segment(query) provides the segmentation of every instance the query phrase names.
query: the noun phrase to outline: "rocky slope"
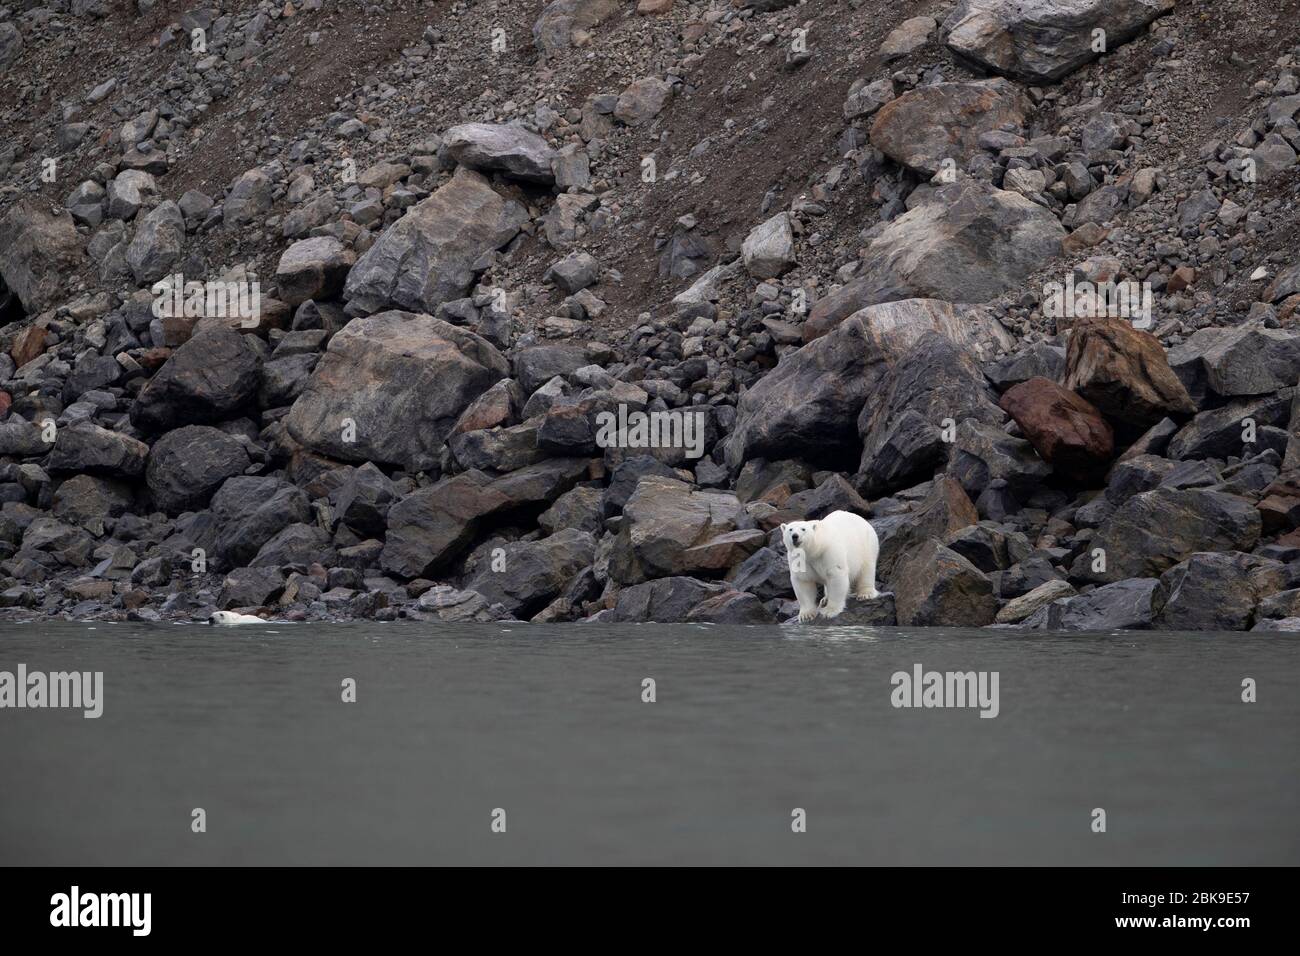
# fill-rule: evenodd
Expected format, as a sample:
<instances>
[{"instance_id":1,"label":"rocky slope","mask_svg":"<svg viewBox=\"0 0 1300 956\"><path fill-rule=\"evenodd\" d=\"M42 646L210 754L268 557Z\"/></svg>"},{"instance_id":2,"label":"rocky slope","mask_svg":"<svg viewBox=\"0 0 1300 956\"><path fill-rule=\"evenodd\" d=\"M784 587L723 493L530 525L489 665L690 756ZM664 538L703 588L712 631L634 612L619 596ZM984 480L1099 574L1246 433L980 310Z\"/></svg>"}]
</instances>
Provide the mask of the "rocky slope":
<instances>
[{"instance_id":1,"label":"rocky slope","mask_svg":"<svg viewBox=\"0 0 1300 956\"><path fill-rule=\"evenodd\" d=\"M220 607L291 619L775 622L794 613L778 525L844 508L869 516L882 539L882 600L853 604L842 622L1058 628L1300 629L1300 258L1295 247L1300 191L1300 1L1048 0L456 0L169 3L162 0L26 0L0 7L0 594L2 616L195 620ZM1132 298L1094 301L1117 282Z\"/></svg>"}]
</instances>

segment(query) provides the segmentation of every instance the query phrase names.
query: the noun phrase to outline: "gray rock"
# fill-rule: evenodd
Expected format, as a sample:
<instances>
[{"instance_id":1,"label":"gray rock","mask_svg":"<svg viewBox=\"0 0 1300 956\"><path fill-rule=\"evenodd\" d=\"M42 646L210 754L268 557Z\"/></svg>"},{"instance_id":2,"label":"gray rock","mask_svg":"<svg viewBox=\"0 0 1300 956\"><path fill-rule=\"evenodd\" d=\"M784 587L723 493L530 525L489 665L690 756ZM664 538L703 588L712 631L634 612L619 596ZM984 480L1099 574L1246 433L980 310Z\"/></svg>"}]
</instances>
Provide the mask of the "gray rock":
<instances>
[{"instance_id":1,"label":"gray rock","mask_svg":"<svg viewBox=\"0 0 1300 956\"><path fill-rule=\"evenodd\" d=\"M281 479L270 476L237 476L226 479L211 500L211 510L219 528L214 554L229 568L249 564L265 544L291 524L309 522L313 516L308 498L301 490Z\"/></svg>"},{"instance_id":2,"label":"gray rock","mask_svg":"<svg viewBox=\"0 0 1300 956\"><path fill-rule=\"evenodd\" d=\"M143 474L149 453L149 446L135 438L87 422L58 429L53 449L46 467L53 473L85 473L125 478L135 478Z\"/></svg>"},{"instance_id":3,"label":"gray rock","mask_svg":"<svg viewBox=\"0 0 1300 956\"><path fill-rule=\"evenodd\" d=\"M126 262L137 283L143 285L154 282L171 273L181 258L185 234L185 223L179 208L174 202L167 201L162 203L149 212L138 224L135 235L126 251Z\"/></svg>"},{"instance_id":4,"label":"gray rock","mask_svg":"<svg viewBox=\"0 0 1300 956\"><path fill-rule=\"evenodd\" d=\"M1094 29L1104 29L1108 51L1136 36L1153 19L1172 10L1175 0L962 0L941 27L941 38L953 52L990 70L1029 83L1056 82L1100 55L1094 48Z\"/></svg>"},{"instance_id":5,"label":"gray rock","mask_svg":"<svg viewBox=\"0 0 1300 956\"><path fill-rule=\"evenodd\" d=\"M470 332L429 316L392 311L354 320L333 337L285 422L294 439L319 453L347 461L376 461L419 471L436 467L442 445L467 404L509 373L506 361L491 344Z\"/></svg>"},{"instance_id":6,"label":"gray rock","mask_svg":"<svg viewBox=\"0 0 1300 956\"><path fill-rule=\"evenodd\" d=\"M169 432L156 442L151 450L146 470L146 482L155 502L161 510L174 514L204 506L212 494L230 477L242 474L249 466L250 460L244 446L236 439L218 429L208 426L189 425Z\"/></svg>"},{"instance_id":7,"label":"gray rock","mask_svg":"<svg viewBox=\"0 0 1300 956\"><path fill-rule=\"evenodd\" d=\"M443 148L454 161L475 170L500 173L512 179L546 185L554 185L555 175L552 167L557 155L543 137L520 126L505 124L472 123L451 127L443 135Z\"/></svg>"},{"instance_id":8,"label":"gray rock","mask_svg":"<svg viewBox=\"0 0 1300 956\"><path fill-rule=\"evenodd\" d=\"M692 547L737 529L743 513L738 499L729 493L695 490L685 482L651 475L642 478L623 510L623 526L616 537L610 557L610 577L621 584L637 584L650 578L685 575L703 569L704 559L687 553Z\"/></svg>"},{"instance_id":9,"label":"gray rock","mask_svg":"<svg viewBox=\"0 0 1300 956\"><path fill-rule=\"evenodd\" d=\"M528 213L520 203L500 197L481 174L461 167L447 184L413 207L381 235L350 271L343 294L352 313L371 313L394 307L433 314L441 303L464 297L473 282L475 265L482 255L508 244L528 220Z\"/></svg>"},{"instance_id":10,"label":"gray rock","mask_svg":"<svg viewBox=\"0 0 1300 956\"><path fill-rule=\"evenodd\" d=\"M250 608L265 606L278 597L284 588L284 576L276 568L250 568L246 567L233 570L224 579L222 589L217 598L217 604L221 609Z\"/></svg>"},{"instance_id":11,"label":"gray rock","mask_svg":"<svg viewBox=\"0 0 1300 956\"><path fill-rule=\"evenodd\" d=\"M356 260L356 255L333 236L320 236L295 242L280 256L275 275L279 298L292 307L308 300L327 299L333 298L341 292L348 274Z\"/></svg>"},{"instance_id":12,"label":"gray rock","mask_svg":"<svg viewBox=\"0 0 1300 956\"><path fill-rule=\"evenodd\" d=\"M52 212L49 204L35 199L22 199L12 204L0 220L0 279L20 300L26 313L33 316L57 304L67 277L76 274L83 260L83 246L72 218L67 212Z\"/></svg>"},{"instance_id":13,"label":"gray rock","mask_svg":"<svg viewBox=\"0 0 1300 956\"><path fill-rule=\"evenodd\" d=\"M538 541L507 542L482 555L480 566L470 571L464 587L482 594L490 603L500 603L518 618L525 619L534 615L559 594L566 583L594 559L596 543L592 534L574 529L565 529Z\"/></svg>"},{"instance_id":14,"label":"gray rock","mask_svg":"<svg viewBox=\"0 0 1300 956\"><path fill-rule=\"evenodd\" d=\"M1077 558L1071 568L1071 578L1101 582L1112 582L1133 577L1154 577L1199 551L1250 551L1259 539L1261 524L1260 514L1249 501L1221 493L1196 489L1188 490L1158 488L1129 497L1103 524L1091 541L1088 549ZM1095 549L1104 551L1104 569L1096 562Z\"/></svg>"},{"instance_id":15,"label":"gray rock","mask_svg":"<svg viewBox=\"0 0 1300 956\"><path fill-rule=\"evenodd\" d=\"M1281 564L1247 554L1230 553L1196 553L1163 573L1152 596L1153 628L1165 630L1248 630L1253 622L1261 590L1267 586L1270 568L1281 568Z\"/></svg>"},{"instance_id":16,"label":"gray rock","mask_svg":"<svg viewBox=\"0 0 1300 956\"><path fill-rule=\"evenodd\" d=\"M749 274L755 278L766 279L779 277L797 265L794 249L794 240L789 213L782 212L753 228L742 244L742 258Z\"/></svg>"},{"instance_id":17,"label":"gray rock","mask_svg":"<svg viewBox=\"0 0 1300 956\"><path fill-rule=\"evenodd\" d=\"M254 398L258 390L261 362L257 352L245 342L243 335L228 329L212 329L189 339L174 352L139 394L130 411L131 422L139 428L149 431L162 431L186 424L200 424L219 421L230 417Z\"/></svg>"},{"instance_id":18,"label":"gray rock","mask_svg":"<svg viewBox=\"0 0 1300 956\"><path fill-rule=\"evenodd\" d=\"M898 624L906 626L931 626L976 627L992 623L998 610L998 603L988 579L967 559L931 539L921 547L902 556L891 579L897 607Z\"/></svg>"}]
</instances>

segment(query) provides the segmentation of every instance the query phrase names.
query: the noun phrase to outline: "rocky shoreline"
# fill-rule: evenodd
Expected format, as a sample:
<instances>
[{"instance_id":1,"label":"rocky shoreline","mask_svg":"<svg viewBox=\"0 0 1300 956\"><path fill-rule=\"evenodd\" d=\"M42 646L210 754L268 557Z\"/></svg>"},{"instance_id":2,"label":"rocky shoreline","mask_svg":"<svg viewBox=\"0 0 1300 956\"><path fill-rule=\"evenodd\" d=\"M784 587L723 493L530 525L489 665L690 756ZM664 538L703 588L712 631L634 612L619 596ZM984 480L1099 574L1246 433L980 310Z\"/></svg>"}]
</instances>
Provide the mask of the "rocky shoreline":
<instances>
[{"instance_id":1,"label":"rocky shoreline","mask_svg":"<svg viewBox=\"0 0 1300 956\"><path fill-rule=\"evenodd\" d=\"M330 1L215 4L176 15L153 5L74 1L0 12L0 66L57 71L63 21L108 29L118 17L148 24L149 61L84 77L61 113L34 119L36 83L4 106L13 130L0 172L0 620L204 620L218 608L286 620L780 623L796 614L778 525L848 509L869 518L881 539L881 599L854 602L835 624L1053 629L1300 630L1300 267L1294 245L1300 182L1300 46L1276 36L1239 109L1193 153L1171 146L1171 118L1144 105L1197 70L1197 5L1163 0L962 0L893 19L867 40L869 2L557 0L511 14L500 41L520 72L519 92L449 103L425 73L463 69L455 29L492 40L495 8L474 2L397 22L382 3L367 13L395 35L402 55L284 135L253 134L255 160L217 189L181 188L218 159L201 133L266 66L265 97L294 85L288 52L326 42L359 14ZM775 84L838 84L837 116L820 135L827 155L745 209L701 197L720 140L758 162L781 143L768 94L710 133L671 125L699 104L742 97L741 53L766 56ZM596 55L620 83L590 86L585 62ZM855 27L823 46L836 22Z\"/></svg>"}]
</instances>

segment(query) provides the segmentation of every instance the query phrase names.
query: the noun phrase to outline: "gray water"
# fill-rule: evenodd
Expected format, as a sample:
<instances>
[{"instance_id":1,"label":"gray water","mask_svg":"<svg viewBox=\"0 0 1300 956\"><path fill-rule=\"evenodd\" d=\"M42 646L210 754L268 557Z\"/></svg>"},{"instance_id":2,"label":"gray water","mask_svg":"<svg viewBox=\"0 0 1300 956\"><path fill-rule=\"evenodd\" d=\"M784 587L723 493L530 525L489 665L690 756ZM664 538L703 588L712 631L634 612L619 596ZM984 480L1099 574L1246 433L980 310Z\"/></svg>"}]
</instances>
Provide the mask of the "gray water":
<instances>
[{"instance_id":1,"label":"gray water","mask_svg":"<svg viewBox=\"0 0 1300 956\"><path fill-rule=\"evenodd\" d=\"M7 864L1114 864L1300 864L1300 641L1283 635L1140 633L1049 636L962 630L758 628L698 626L294 625L215 629L199 625L0 625L0 670L102 670L105 713L97 720L64 710L0 710L0 863ZM998 671L1000 714L988 720L972 709L895 709L890 675L919 663L929 670ZM1258 681L1258 702L1240 701L1245 676ZM206 811L207 832L190 832L193 808ZM806 811L807 832L791 832L793 808ZM1106 810L1106 833L1091 832L1094 807ZM341 683L356 679L357 702L343 703ZM656 702L642 702L642 679L656 680ZM506 810L506 833L490 829L496 808Z\"/></svg>"}]
</instances>

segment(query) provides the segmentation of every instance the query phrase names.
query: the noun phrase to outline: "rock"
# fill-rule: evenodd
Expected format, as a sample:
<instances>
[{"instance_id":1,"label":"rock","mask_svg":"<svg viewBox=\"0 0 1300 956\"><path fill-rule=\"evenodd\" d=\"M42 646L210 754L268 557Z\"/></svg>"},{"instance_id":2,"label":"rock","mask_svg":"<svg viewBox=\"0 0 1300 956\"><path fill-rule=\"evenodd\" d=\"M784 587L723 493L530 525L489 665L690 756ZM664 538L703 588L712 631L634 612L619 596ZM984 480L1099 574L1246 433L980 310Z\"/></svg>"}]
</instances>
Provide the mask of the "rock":
<instances>
[{"instance_id":1,"label":"rock","mask_svg":"<svg viewBox=\"0 0 1300 956\"><path fill-rule=\"evenodd\" d=\"M490 622L511 619L505 609L491 607L486 598L474 591L459 590L447 585L437 585L421 594L417 604L421 618L437 620L446 623Z\"/></svg>"},{"instance_id":2,"label":"rock","mask_svg":"<svg viewBox=\"0 0 1300 956\"><path fill-rule=\"evenodd\" d=\"M1196 553L1163 573L1152 595L1153 628L1163 630L1246 630L1250 628L1269 570L1267 565L1277 563L1246 554L1231 552L1227 553Z\"/></svg>"},{"instance_id":3,"label":"rock","mask_svg":"<svg viewBox=\"0 0 1300 956\"><path fill-rule=\"evenodd\" d=\"M509 373L507 362L491 344L473 333L429 316L392 311L354 320L333 337L285 422L293 438L313 451L346 461L372 461L398 465L415 472L436 467L442 446L457 419L471 401Z\"/></svg>"},{"instance_id":4,"label":"rock","mask_svg":"<svg viewBox=\"0 0 1300 956\"><path fill-rule=\"evenodd\" d=\"M1191 395L1203 394L1206 388L1225 398L1268 394L1300 383L1300 335L1284 330L1248 325L1228 328L1205 328L1197 331L1181 344L1170 351L1168 361Z\"/></svg>"},{"instance_id":5,"label":"rock","mask_svg":"<svg viewBox=\"0 0 1300 956\"><path fill-rule=\"evenodd\" d=\"M756 596L738 591L728 590L707 598L695 606L686 617L687 623L701 623L739 625L759 625L776 624L776 619L773 615Z\"/></svg>"},{"instance_id":6,"label":"rock","mask_svg":"<svg viewBox=\"0 0 1300 956\"><path fill-rule=\"evenodd\" d=\"M722 574L738 566L751 555L765 545L768 535L757 528L733 531L717 535L704 542L685 549L681 557L682 569L691 573L707 576Z\"/></svg>"},{"instance_id":7,"label":"rock","mask_svg":"<svg viewBox=\"0 0 1300 956\"><path fill-rule=\"evenodd\" d=\"M642 125L657 116L663 109L671 95L672 87L670 83L654 77L646 77L634 81L620 94L613 112L614 117L628 126Z\"/></svg>"},{"instance_id":8,"label":"rock","mask_svg":"<svg viewBox=\"0 0 1300 956\"><path fill-rule=\"evenodd\" d=\"M1067 370L1064 386L1089 402L1112 421L1145 430L1169 415L1189 415L1197 410L1183 385L1172 371L1160 342L1150 333L1134 328L1128 321L1112 318L1076 320L1067 349Z\"/></svg>"},{"instance_id":9,"label":"rock","mask_svg":"<svg viewBox=\"0 0 1300 956\"><path fill-rule=\"evenodd\" d=\"M137 283L141 285L152 283L171 273L181 258L185 234L184 220L179 208L174 202L166 201L155 207L138 224L135 235L126 251L126 261Z\"/></svg>"},{"instance_id":10,"label":"rock","mask_svg":"<svg viewBox=\"0 0 1300 956\"><path fill-rule=\"evenodd\" d=\"M764 547L753 553L727 576L727 582L736 589L752 593L761 600L766 601L776 598L793 598L794 594L790 580L788 564L785 555L771 548Z\"/></svg>"},{"instance_id":11,"label":"rock","mask_svg":"<svg viewBox=\"0 0 1300 956\"><path fill-rule=\"evenodd\" d=\"M1052 468L1040 458L1028 441L1010 435L999 425L991 424L975 418L967 418L957 423L955 441L949 453L946 474L957 481L968 494L977 497L992 486L1005 487L1013 496L1028 498L1052 475Z\"/></svg>"},{"instance_id":12,"label":"rock","mask_svg":"<svg viewBox=\"0 0 1300 956\"><path fill-rule=\"evenodd\" d=\"M1059 599L1074 596L1077 592L1068 582L1061 580L1053 580L1044 583L1025 594L1010 601L999 610L994 621L1000 624L1013 624L1021 622L1042 608Z\"/></svg>"},{"instance_id":13,"label":"rock","mask_svg":"<svg viewBox=\"0 0 1300 956\"><path fill-rule=\"evenodd\" d=\"M1091 540L1089 548L1074 561L1070 574L1073 579L1108 582L1134 577L1155 577L1198 551L1250 551L1258 541L1261 527L1260 515L1249 501L1218 492L1197 489L1185 490L1157 488L1131 496L1103 523ZM1098 564L1097 548L1103 552L1104 568Z\"/></svg>"},{"instance_id":14,"label":"rock","mask_svg":"<svg viewBox=\"0 0 1300 956\"><path fill-rule=\"evenodd\" d=\"M22 550L29 552L43 552L52 561L64 566L76 568L83 567L87 564L94 545L92 537L83 529L71 526L46 515L40 515L32 520L22 534Z\"/></svg>"},{"instance_id":15,"label":"rock","mask_svg":"<svg viewBox=\"0 0 1300 956\"><path fill-rule=\"evenodd\" d=\"M149 447L145 443L118 432L111 431L88 422L58 428L54 446L46 466L53 473L85 473L124 478L137 478L144 473Z\"/></svg>"},{"instance_id":16,"label":"rock","mask_svg":"<svg viewBox=\"0 0 1300 956\"><path fill-rule=\"evenodd\" d=\"M474 280L474 265L484 253L500 248L512 240L528 220L528 213L520 203L500 197L481 174L461 167L449 182L412 208L381 235L350 271L343 293L351 312L363 314L394 307L433 314L441 303L464 297Z\"/></svg>"},{"instance_id":17,"label":"rock","mask_svg":"<svg viewBox=\"0 0 1300 956\"><path fill-rule=\"evenodd\" d=\"M948 440L968 418L999 426L1004 419L975 359L938 331L928 331L887 371L872 400L865 404L856 424L862 441L862 454L856 482L859 493L874 498L929 478L945 464L953 443Z\"/></svg>"},{"instance_id":18,"label":"rock","mask_svg":"<svg viewBox=\"0 0 1300 956\"><path fill-rule=\"evenodd\" d=\"M443 135L443 148L454 161L472 169L487 172L499 172L511 179L543 185L554 185L555 177L552 167L557 155L543 137L520 126L504 124L470 123L449 128Z\"/></svg>"},{"instance_id":19,"label":"rock","mask_svg":"<svg viewBox=\"0 0 1300 956\"><path fill-rule=\"evenodd\" d=\"M351 471L346 481L331 496L336 518L364 537L382 537L386 528L388 512L397 495L393 482L371 462Z\"/></svg>"},{"instance_id":20,"label":"rock","mask_svg":"<svg viewBox=\"0 0 1300 956\"><path fill-rule=\"evenodd\" d=\"M1000 404L1012 417L1040 456L1062 475L1082 481L1098 477L1110 463L1114 453L1114 432L1097 409L1087 401L1047 379L1039 376L1014 387L1002 396Z\"/></svg>"},{"instance_id":21,"label":"rock","mask_svg":"<svg viewBox=\"0 0 1300 956\"><path fill-rule=\"evenodd\" d=\"M961 0L942 25L941 38L954 53L998 73L1029 83L1054 83L1100 55L1095 48L1095 30L1104 30L1107 52L1137 35L1149 22L1173 9L1175 0Z\"/></svg>"},{"instance_id":22,"label":"rock","mask_svg":"<svg viewBox=\"0 0 1300 956\"><path fill-rule=\"evenodd\" d=\"M726 592L728 588L716 583L708 583L684 576L675 576L653 580L625 588L618 592L613 612L608 619L612 622L661 623L680 623L685 621L692 610L708 598Z\"/></svg>"},{"instance_id":23,"label":"rock","mask_svg":"<svg viewBox=\"0 0 1300 956\"><path fill-rule=\"evenodd\" d=\"M686 554L693 546L735 530L741 518L742 508L734 494L710 491L697 491L681 481L651 475L642 478L623 510L623 525L615 539L610 559L609 577L621 584L637 584L650 578L680 575L700 560L699 556Z\"/></svg>"},{"instance_id":24,"label":"rock","mask_svg":"<svg viewBox=\"0 0 1300 956\"><path fill-rule=\"evenodd\" d=\"M283 574L276 568L262 567L258 568L242 567L231 571L224 579L222 589L217 599L217 604L221 609L250 608L266 606L276 599L284 589L285 580Z\"/></svg>"},{"instance_id":25,"label":"rock","mask_svg":"<svg viewBox=\"0 0 1300 956\"><path fill-rule=\"evenodd\" d=\"M265 543L250 562L249 567L270 567L285 568L290 566L307 567L313 564L328 566L336 564L338 557L331 544L329 535L315 524L295 523L287 526Z\"/></svg>"},{"instance_id":26,"label":"rock","mask_svg":"<svg viewBox=\"0 0 1300 956\"><path fill-rule=\"evenodd\" d=\"M554 263L547 271L545 279L553 282L566 293L572 295L594 284L599 281L601 269L599 261L586 252L575 252Z\"/></svg>"},{"instance_id":27,"label":"rock","mask_svg":"<svg viewBox=\"0 0 1300 956\"><path fill-rule=\"evenodd\" d=\"M499 603L517 617L525 619L537 613L556 596L573 576L593 562L597 542L591 534L574 529L565 529L555 534L537 541L506 542L483 556L478 569L471 572L464 586L481 594L491 603Z\"/></svg>"},{"instance_id":28,"label":"rock","mask_svg":"<svg viewBox=\"0 0 1300 956\"><path fill-rule=\"evenodd\" d=\"M219 528L214 553L227 567L239 567L252 561L264 545L291 524L312 521L312 511L307 497L300 489L277 477L236 475L224 481L211 500L211 510Z\"/></svg>"},{"instance_id":29,"label":"rock","mask_svg":"<svg viewBox=\"0 0 1300 956\"><path fill-rule=\"evenodd\" d=\"M1051 630L1072 631L1096 631L1103 632L1127 629L1150 629L1152 622L1152 596L1159 583L1154 579L1129 579L1105 585L1088 593L1058 600L1036 614L1028 624L1041 619L1041 625Z\"/></svg>"},{"instance_id":30,"label":"rock","mask_svg":"<svg viewBox=\"0 0 1300 956\"><path fill-rule=\"evenodd\" d=\"M930 16L916 16L908 19L890 32L879 48L879 53L884 59L889 60L907 56L924 46L930 35L937 28L937 22Z\"/></svg>"},{"instance_id":31,"label":"rock","mask_svg":"<svg viewBox=\"0 0 1300 956\"><path fill-rule=\"evenodd\" d=\"M103 220L103 213L105 190L96 181L88 180L81 183L65 201L65 206L76 223L93 228L99 225Z\"/></svg>"},{"instance_id":32,"label":"rock","mask_svg":"<svg viewBox=\"0 0 1300 956\"><path fill-rule=\"evenodd\" d=\"M356 260L357 255L332 236L320 236L295 242L280 256L275 275L279 298L292 307L309 300L334 298L341 292L348 274Z\"/></svg>"},{"instance_id":33,"label":"rock","mask_svg":"<svg viewBox=\"0 0 1300 956\"><path fill-rule=\"evenodd\" d=\"M795 457L840 464L861 454L856 421L867 399L879 387L890 365L913 348L926 331L939 330L961 349L989 358L1012 340L985 312L926 300L911 300L865 309L839 324L834 331L782 357L776 368L757 381L739 400L735 430L728 440L726 458L733 471L752 458L782 459Z\"/></svg>"},{"instance_id":34,"label":"rock","mask_svg":"<svg viewBox=\"0 0 1300 956\"><path fill-rule=\"evenodd\" d=\"M1016 287L1060 253L1066 233L1053 214L1022 196L972 180L965 180L937 188L928 200L888 223L868 248L856 278L812 309L805 330L805 339L827 332L840 318L867 306L909 298L932 298L955 303L985 303Z\"/></svg>"},{"instance_id":35,"label":"rock","mask_svg":"<svg viewBox=\"0 0 1300 956\"><path fill-rule=\"evenodd\" d=\"M265 215L270 209L273 203L273 184L267 174L258 168L242 173L232 184L223 205L223 219L227 225L242 225L251 223Z\"/></svg>"},{"instance_id":36,"label":"rock","mask_svg":"<svg viewBox=\"0 0 1300 956\"><path fill-rule=\"evenodd\" d=\"M952 170L964 169L969 160L983 151L979 143L980 135L994 131L1017 131L1024 127L1031 104L1016 86L1003 78L985 80L943 83L917 87L888 102L876 114L870 133L871 144L897 162L931 177L943 169L945 160L952 160Z\"/></svg>"},{"instance_id":37,"label":"rock","mask_svg":"<svg viewBox=\"0 0 1300 956\"><path fill-rule=\"evenodd\" d=\"M83 245L70 214L52 212L48 203L32 199L22 199L12 204L0 220L0 278L5 286L17 296L27 314L34 315L57 305L67 277L76 274L83 261Z\"/></svg>"},{"instance_id":38,"label":"rock","mask_svg":"<svg viewBox=\"0 0 1300 956\"><path fill-rule=\"evenodd\" d=\"M896 594L899 590L895 581L895 567L903 557L919 552L931 541L950 540L953 534L978 522L979 516L974 505L958 482L946 475L935 478L925 498L914 512L883 520L873 520L873 527L877 532L881 548L877 567L878 585L880 578L888 581Z\"/></svg>"},{"instance_id":39,"label":"rock","mask_svg":"<svg viewBox=\"0 0 1300 956\"><path fill-rule=\"evenodd\" d=\"M1180 460L1215 458L1249 455L1270 438L1265 428L1271 427L1280 429L1289 423L1292 396L1289 389L1282 393L1259 398L1236 399L1221 407L1197 413L1170 441L1166 450L1167 457ZM1285 451L1285 436L1275 431L1280 453ZM1252 434L1254 438L1254 448L1243 440Z\"/></svg>"},{"instance_id":40,"label":"rock","mask_svg":"<svg viewBox=\"0 0 1300 956\"><path fill-rule=\"evenodd\" d=\"M882 593L877 598L868 599L851 596L847 598L844 611L832 619L819 615L808 623L815 626L865 626L872 627L893 626L897 624L896 600L894 593Z\"/></svg>"},{"instance_id":41,"label":"rock","mask_svg":"<svg viewBox=\"0 0 1300 956\"><path fill-rule=\"evenodd\" d=\"M127 512L133 504L133 496L131 488L127 483L88 475L78 475L61 483L54 494L52 512L57 518L78 525L97 537L105 535L107 519L117 517Z\"/></svg>"},{"instance_id":42,"label":"rock","mask_svg":"<svg viewBox=\"0 0 1300 956\"><path fill-rule=\"evenodd\" d=\"M139 394L130 411L131 424L146 431L163 431L182 425L215 422L231 417L253 399L258 390L261 364L257 352L244 341L244 336L230 329L214 329L195 336L177 348Z\"/></svg>"},{"instance_id":43,"label":"rock","mask_svg":"<svg viewBox=\"0 0 1300 956\"><path fill-rule=\"evenodd\" d=\"M618 12L621 5L619 0L553 0L545 8L533 27L534 42L539 50L545 54L553 54L574 44L575 34L586 34L594 27Z\"/></svg>"},{"instance_id":44,"label":"rock","mask_svg":"<svg viewBox=\"0 0 1300 956\"><path fill-rule=\"evenodd\" d=\"M159 194L155 179L146 171L127 169L119 173L110 181L106 193L108 218L126 221L133 219L142 207L154 200Z\"/></svg>"},{"instance_id":45,"label":"rock","mask_svg":"<svg viewBox=\"0 0 1300 956\"><path fill-rule=\"evenodd\" d=\"M794 249L794 240L789 213L782 212L755 227L749 234L742 245L742 258L746 269L753 278L764 279L779 277L797 265Z\"/></svg>"},{"instance_id":46,"label":"rock","mask_svg":"<svg viewBox=\"0 0 1300 956\"><path fill-rule=\"evenodd\" d=\"M23 35L11 21L0 22L0 67L7 67L15 61L21 53L23 45Z\"/></svg>"},{"instance_id":47,"label":"rock","mask_svg":"<svg viewBox=\"0 0 1300 956\"><path fill-rule=\"evenodd\" d=\"M851 87L842 108L844 119L848 121L873 115L883 106L895 97L893 80L887 77L868 82L865 78L858 80Z\"/></svg>"},{"instance_id":48,"label":"rock","mask_svg":"<svg viewBox=\"0 0 1300 956\"><path fill-rule=\"evenodd\" d=\"M244 446L236 439L218 429L207 426L189 425L169 432L157 441L151 449L146 470L146 481L155 502L161 510L174 514L204 506L212 494L230 477L242 474L249 466L250 460Z\"/></svg>"},{"instance_id":49,"label":"rock","mask_svg":"<svg viewBox=\"0 0 1300 956\"><path fill-rule=\"evenodd\" d=\"M387 515L387 533L379 564L385 572L407 579L433 576L466 548L476 537L480 521L508 507L511 502L508 496L490 486L484 477L467 473L443 480L434 485L414 491L391 505Z\"/></svg>"},{"instance_id":50,"label":"rock","mask_svg":"<svg viewBox=\"0 0 1300 956\"><path fill-rule=\"evenodd\" d=\"M891 579L897 606L898 624L905 626L979 627L992 623L998 610L997 602L988 579L969 561L932 539L914 551L903 554Z\"/></svg>"}]
</instances>

